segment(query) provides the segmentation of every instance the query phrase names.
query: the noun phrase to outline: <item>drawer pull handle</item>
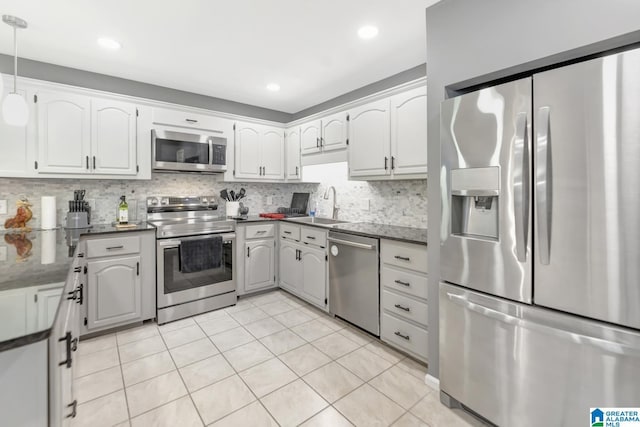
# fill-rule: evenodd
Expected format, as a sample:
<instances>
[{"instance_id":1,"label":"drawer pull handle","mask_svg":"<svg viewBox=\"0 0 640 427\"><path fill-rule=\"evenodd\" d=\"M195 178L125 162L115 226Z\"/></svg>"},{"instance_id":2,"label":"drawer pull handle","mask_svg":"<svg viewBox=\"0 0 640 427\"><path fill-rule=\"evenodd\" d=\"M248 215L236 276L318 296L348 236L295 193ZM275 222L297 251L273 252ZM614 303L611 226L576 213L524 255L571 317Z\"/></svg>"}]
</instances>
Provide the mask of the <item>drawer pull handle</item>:
<instances>
[{"instance_id":1,"label":"drawer pull handle","mask_svg":"<svg viewBox=\"0 0 640 427\"><path fill-rule=\"evenodd\" d=\"M284 234L288 234L290 235L293 233L290 231L284 231Z\"/></svg>"},{"instance_id":2,"label":"drawer pull handle","mask_svg":"<svg viewBox=\"0 0 640 427\"><path fill-rule=\"evenodd\" d=\"M185 121L191 123L197 123L198 121L198 120L186 118Z\"/></svg>"},{"instance_id":3,"label":"drawer pull handle","mask_svg":"<svg viewBox=\"0 0 640 427\"><path fill-rule=\"evenodd\" d=\"M72 364L71 352L72 350L72 337L71 332L66 332L65 336L61 338L58 339L59 342L65 342L66 352L66 359L63 361L58 363L59 366L65 366L65 364L67 368L70 368Z\"/></svg>"},{"instance_id":4,"label":"drawer pull handle","mask_svg":"<svg viewBox=\"0 0 640 427\"><path fill-rule=\"evenodd\" d=\"M257 234L262 234L266 233L266 230L260 230L255 233Z\"/></svg>"},{"instance_id":5,"label":"drawer pull handle","mask_svg":"<svg viewBox=\"0 0 640 427\"><path fill-rule=\"evenodd\" d=\"M122 245L118 245L120 246L116 246L106 247L107 250L111 250L122 249L125 247Z\"/></svg>"},{"instance_id":6,"label":"drawer pull handle","mask_svg":"<svg viewBox=\"0 0 640 427\"><path fill-rule=\"evenodd\" d=\"M409 307L405 307L399 304L395 304L395 307L399 309L403 310L407 312L410 312L411 311Z\"/></svg>"},{"instance_id":7,"label":"drawer pull handle","mask_svg":"<svg viewBox=\"0 0 640 427\"><path fill-rule=\"evenodd\" d=\"M410 283L408 282L404 282L400 280L396 280L394 281L397 285L398 284L409 287L410 285Z\"/></svg>"},{"instance_id":8,"label":"drawer pull handle","mask_svg":"<svg viewBox=\"0 0 640 427\"><path fill-rule=\"evenodd\" d=\"M66 406L73 409L72 410L71 414L67 415L66 418L75 418L77 414L77 399L70 404Z\"/></svg>"},{"instance_id":9,"label":"drawer pull handle","mask_svg":"<svg viewBox=\"0 0 640 427\"><path fill-rule=\"evenodd\" d=\"M80 273L82 271L82 267L78 266L79 267L74 267L74 270L72 270L76 273Z\"/></svg>"},{"instance_id":10,"label":"drawer pull handle","mask_svg":"<svg viewBox=\"0 0 640 427\"><path fill-rule=\"evenodd\" d=\"M395 335L400 337L408 341L410 340L410 336L409 335L405 335L398 331L394 332Z\"/></svg>"},{"instance_id":11,"label":"drawer pull handle","mask_svg":"<svg viewBox=\"0 0 640 427\"><path fill-rule=\"evenodd\" d=\"M311 236L307 236L305 237L312 240L316 240L316 237Z\"/></svg>"},{"instance_id":12,"label":"drawer pull handle","mask_svg":"<svg viewBox=\"0 0 640 427\"><path fill-rule=\"evenodd\" d=\"M399 260L408 261L406 262L410 261L410 257L406 257L397 255L395 256L394 257L394 258Z\"/></svg>"}]
</instances>

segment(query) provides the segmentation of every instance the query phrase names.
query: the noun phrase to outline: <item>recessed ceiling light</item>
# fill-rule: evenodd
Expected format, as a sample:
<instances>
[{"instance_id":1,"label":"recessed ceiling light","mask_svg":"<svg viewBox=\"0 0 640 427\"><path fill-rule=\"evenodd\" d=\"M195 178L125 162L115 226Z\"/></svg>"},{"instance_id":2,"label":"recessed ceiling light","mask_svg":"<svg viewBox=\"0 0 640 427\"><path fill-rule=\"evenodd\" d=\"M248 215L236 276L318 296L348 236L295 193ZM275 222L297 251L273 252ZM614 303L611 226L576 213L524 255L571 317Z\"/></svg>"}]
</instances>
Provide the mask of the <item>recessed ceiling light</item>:
<instances>
[{"instance_id":1,"label":"recessed ceiling light","mask_svg":"<svg viewBox=\"0 0 640 427\"><path fill-rule=\"evenodd\" d=\"M269 83L266 87L266 89L270 91L275 92L280 90L280 86L276 83Z\"/></svg>"},{"instance_id":2,"label":"recessed ceiling light","mask_svg":"<svg viewBox=\"0 0 640 427\"><path fill-rule=\"evenodd\" d=\"M111 50L117 50L121 48L121 44L117 41L109 38L102 37L97 40L98 45L103 48Z\"/></svg>"},{"instance_id":3,"label":"recessed ceiling light","mask_svg":"<svg viewBox=\"0 0 640 427\"><path fill-rule=\"evenodd\" d=\"M369 39L373 38L377 35L379 31L377 27L371 25L367 25L362 27L358 30L358 36L363 39Z\"/></svg>"}]
</instances>

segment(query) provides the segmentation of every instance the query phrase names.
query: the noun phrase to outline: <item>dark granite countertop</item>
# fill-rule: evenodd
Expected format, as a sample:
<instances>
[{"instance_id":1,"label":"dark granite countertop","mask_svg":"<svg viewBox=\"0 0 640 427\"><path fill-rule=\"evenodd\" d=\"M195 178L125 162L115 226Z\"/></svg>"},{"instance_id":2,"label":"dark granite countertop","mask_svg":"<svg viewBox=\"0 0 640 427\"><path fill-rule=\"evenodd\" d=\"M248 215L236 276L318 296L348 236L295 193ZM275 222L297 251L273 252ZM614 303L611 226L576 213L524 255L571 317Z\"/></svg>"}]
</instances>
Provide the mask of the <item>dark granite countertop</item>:
<instances>
[{"instance_id":1,"label":"dark granite countertop","mask_svg":"<svg viewBox=\"0 0 640 427\"><path fill-rule=\"evenodd\" d=\"M296 224L303 226L308 226L343 232L351 234L361 235L369 237L380 238L395 240L418 244L427 245L427 228L420 228L388 225L372 223L356 222L348 222L335 224L330 226L308 222L297 221L296 218L286 218L278 220L256 216L250 216L246 219L236 219L236 223L240 225L247 223L270 221L283 221Z\"/></svg>"},{"instance_id":2,"label":"dark granite countertop","mask_svg":"<svg viewBox=\"0 0 640 427\"><path fill-rule=\"evenodd\" d=\"M360 235L401 241L420 244L427 245L427 228L419 228L369 223L342 223L333 226L330 230Z\"/></svg>"},{"instance_id":3,"label":"dark granite countertop","mask_svg":"<svg viewBox=\"0 0 640 427\"><path fill-rule=\"evenodd\" d=\"M55 316L40 318L45 310L40 310L39 304L47 304L49 308L56 302L51 298L60 298L74 261L75 249L81 236L138 231L155 230L155 228L142 222L138 227L120 230L111 225L95 225L91 228L68 230L63 229L22 231L16 230L0 230L0 351L6 350L46 339L49 335Z\"/></svg>"}]
</instances>

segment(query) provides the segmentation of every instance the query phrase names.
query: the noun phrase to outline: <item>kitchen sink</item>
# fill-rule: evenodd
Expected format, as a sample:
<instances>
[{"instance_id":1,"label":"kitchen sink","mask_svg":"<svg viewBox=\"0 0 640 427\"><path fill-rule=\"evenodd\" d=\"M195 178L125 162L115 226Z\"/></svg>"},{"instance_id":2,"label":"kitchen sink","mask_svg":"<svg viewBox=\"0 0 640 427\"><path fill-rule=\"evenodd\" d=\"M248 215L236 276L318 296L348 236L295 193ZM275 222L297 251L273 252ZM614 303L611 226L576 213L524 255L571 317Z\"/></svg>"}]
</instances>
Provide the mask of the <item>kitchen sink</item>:
<instances>
[{"instance_id":1,"label":"kitchen sink","mask_svg":"<svg viewBox=\"0 0 640 427\"><path fill-rule=\"evenodd\" d=\"M347 221L339 220L335 220L330 218L312 217L299 217L295 218L287 218L287 221L297 222L304 223L308 223L321 226L330 227L335 226L333 225L348 223Z\"/></svg>"}]
</instances>

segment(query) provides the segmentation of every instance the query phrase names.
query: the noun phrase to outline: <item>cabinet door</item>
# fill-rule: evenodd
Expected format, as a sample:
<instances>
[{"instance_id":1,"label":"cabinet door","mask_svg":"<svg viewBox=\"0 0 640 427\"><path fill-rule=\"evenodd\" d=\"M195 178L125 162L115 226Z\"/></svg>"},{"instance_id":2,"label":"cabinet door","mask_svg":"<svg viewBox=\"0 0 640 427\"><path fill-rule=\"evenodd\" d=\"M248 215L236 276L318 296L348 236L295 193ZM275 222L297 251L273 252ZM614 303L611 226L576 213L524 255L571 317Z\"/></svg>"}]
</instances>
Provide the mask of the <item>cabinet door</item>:
<instances>
[{"instance_id":1,"label":"cabinet door","mask_svg":"<svg viewBox=\"0 0 640 427\"><path fill-rule=\"evenodd\" d=\"M303 297L314 304L323 307L326 305L326 260L325 251L320 249L304 248L302 251L302 289Z\"/></svg>"},{"instance_id":2,"label":"cabinet door","mask_svg":"<svg viewBox=\"0 0 640 427\"><path fill-rule=\"evenodd\" d=\"M36 112L38 127L37 145L39 166L38 173L62 173L85 174L90 172L90 101L88 97L78 95L41 92L37 94Z\"/></svg>"},{"instance_id":3,"label":"cabinet door","mask_svg":"<svg viewBox=\"0 0 640 427\"><path fill-rule=\"evenodd\" d=\"M427 125L426 112L427 104L426 87L420 87L391 97L391 141L392 171L393 175L422 174L427 174Z\"/></svg>"},{"instance_id":4,"label":"cabinet door","mask_svg":"<svg viewBox=\"0 0 640 427\"><path fill-rule=\"evenodd\" d=\"M280 286L292 292L297 293L301 293L302 275L302 265L298 259L299 246L293 244L287 241L281 240L279 255L279 281Z\"/></svg>"},{"instance_id":5,"label":"cabinet door","mask_svg":"<svg viewBox=\"0 0 640 427\"><path fill-rule=\"evenodd\" d=\"M87 326L89 330L135 320L141 318L142 305L141 300L141 282L139 272L140 256L132 256L128 257L107 259L88 262L88 287L87 291L88 305L88 322Z\"/></svg>"},{"instance_id":6,"label":"cabinet door","mask_svg":"<svg viewBox=\"0 0 640 427\"><path fill-rule=\"evenodd\" d=\"M7 124L4 120L0 118L0 158L0 177L18 177L33 176L34 164L30 161L29 142L29 138L33 128L30 124L24 127L12 126ZM18 93L26 99L26 91L18 89ZM9 80L5 79L5 85L9 85Z\"/></svg>"},{"instance_id":7,"label":"cabinet door","mask_svg":"<svg viewBox=\"0 0 640 427\"><path fill-rule=\"evenodd\" d=\"M349 168L351 177L366 176L379 176L390 175L390 145L389 122L389 99L384 99L350 110L350 120L348 129L349 139Z\"/></svg>"},{"instance_id":8,"label":"cabinet door","mask_svg":"<svg viewBox=\"0 0 640 427\"><path fill-rule=\"evenodd\" d=\"M286 135L286 179L291 180L297 180L301 179L301 164L300 141L300 128L297 127L287 130Z\"/></svg>"},{"instance_id":9,"label":"cabinet door","mask_svg":"<svg viewBox=\"0 0 640 427\"><path fill-rule=\"evenodd\" d=\"M91 121L92 125L91 150L92 154L91 165L94 173L103 174L136 175L137 156L136 131L136 106L132 104L121 102L98 99L92 99L91 104Z\"/></svg>"},{"instance_id":10,"label":"cabinet door","mask_svg":"<svg viewBox=\"0 0 640 427\"><path fill-rule=\"evenodd\" d=\"M242 123L238 122L235 129L235 178L260 178L260 126L256 125Z\"/></svg>"},{"instance_id":11,"label":"cabinet door","mask_svg":"<svg viewBox=\"0 0 640 427\"><path fill-rule=\"evenodd\" d=\"M261 133L261 165L263 169L262 178L272 180L283 180L285 176L284 157L284 133L283 129L265 127Z\"/></svg>"},{"instance_id":12,"label":"cabinet door","mask_svg":"<svg viewBox=\"0 0 640 427\"><path fill-rule=\"evenodd\" d=\"M301 154L310 154L319 152L320 150L321 122L318 120L303 125L301 128Z\"/></svg>"},{"instance_id":13,"label":"cabinet door","mask_svg":"<svg viewBox=\"0 0 640 427\"><path fill-rule=\"evenodd\" d=\"M347 112L343 112L322 118L322 130L321 145L323 151L329 151L341 149L345 149L347 146Z\"/></svg>"},{"instance_id":14,"label":"cabinet door","mask_svg":"<svg viewBox=\"0 0 640 427\"><path fill-rule=\"evenodd\" d=\"M263 240L246 242L244 251L245 261L245 291L258 289L273 285L275 284L274 263L275 248L273 239Z\"/></svg>"},{"instance_id":15,"label":"cabinet door","mask_svg":"<svg viewBox=\"0 0 640 427\"><path fill-rule=\"evenodd\" d=\"M30 321L29 316L32 311L28 307L33 304L32 294L30 294L28 290L22 289L7 290L0 293L0 336L3 339L12 338L16 336L25 335L29 329Z\"/></svg>"},{"instance_id":16,"label":"cabinet door","mask_svg":"<svg viewBox=\"0 0 640 427\"><path fill-rule=\"evenodd\" d=\"M60 302L61 295L63 290L64 283L60 283L60 287L48 289L38 290L36 295L38 316L37 317L38 329L45 329L52 324L55 317L57 308Z\"/></svg>"}]
</instances>

